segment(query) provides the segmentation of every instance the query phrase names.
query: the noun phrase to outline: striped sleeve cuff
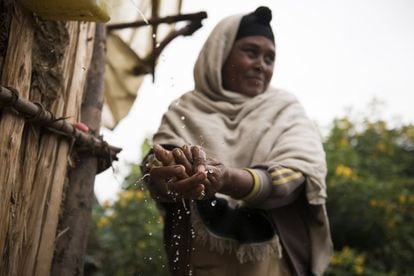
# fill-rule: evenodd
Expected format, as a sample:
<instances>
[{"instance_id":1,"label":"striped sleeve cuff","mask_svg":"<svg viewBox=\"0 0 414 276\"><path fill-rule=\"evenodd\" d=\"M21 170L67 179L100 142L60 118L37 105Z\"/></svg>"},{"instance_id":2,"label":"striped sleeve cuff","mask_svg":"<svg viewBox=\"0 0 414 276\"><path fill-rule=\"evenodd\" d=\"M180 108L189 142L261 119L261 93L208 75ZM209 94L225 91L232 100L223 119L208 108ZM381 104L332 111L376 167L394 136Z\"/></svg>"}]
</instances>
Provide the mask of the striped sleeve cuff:
<instances>
[{"instance_id":1,"label":"striped sleeve cuff","mask_svg":"<svg viewBox=\"0 0 414 276\"><path fill-rule=\"evenodd\" d=\"M298 171L293 170L289 168L283 167L276 167L270 172L271 178L271 182L272 186L277 186L287 184L297 183L301 183L304 181L304 177L302 173Z\"/></svg>"},{"instance_id":2,"label":"striped sleeve cuff","mask_svg":"<svg viewBox=\"0 0 414 276\"><path fill-rule=\"evenodd\" d=\"M268 174L266 170L245 168L246 171L249 172L252 177L253 181L253 186L251 190L247 195L240 199L241 200L246 202L247 204L252 205L260 203L268 197L271 190L271 182L270 175Z\"/></svg>"}]
</instances>

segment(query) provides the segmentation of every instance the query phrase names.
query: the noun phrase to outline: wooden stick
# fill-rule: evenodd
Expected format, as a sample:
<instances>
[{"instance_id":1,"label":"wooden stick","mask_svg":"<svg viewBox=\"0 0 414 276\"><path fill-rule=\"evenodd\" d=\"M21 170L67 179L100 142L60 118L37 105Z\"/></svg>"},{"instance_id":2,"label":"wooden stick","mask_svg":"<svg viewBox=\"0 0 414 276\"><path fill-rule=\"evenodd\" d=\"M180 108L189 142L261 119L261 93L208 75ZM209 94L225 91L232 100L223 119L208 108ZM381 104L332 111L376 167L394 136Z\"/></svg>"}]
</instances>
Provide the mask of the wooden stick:
<instances>
[{"instance_id":1,"label":"wooden stick","mask_svg":"<svg viewBox=\"0 0 414 276\"><path fill-rule=\"evenodd\" d=\"M175 23L179 21L200 21L208 17L206 12L198 12L200 13L185 14L173 16L168 16L161 18L152 18L146 21L141 20L127 23L120 23L107 25L107 31L111 31L119 29L140 27L150 25L157 25L163 23Z\"/></svg>"},{"instance_id":2,"label":"wooden stick","mask_svg":"<svg viewBox=\"0 0 414 276\"><path fill-rule=\"evenodd\" d=\"M56 119L52 113L46 110L40 105L18 97L17 91L13 91L13 89L1 86L0 95L0 104L7 105L12 107L21 114L24 115L27 121L39 123L52 132L75 139L75 145L78 145L81 149L90 150L98 156L104 157L110 155L111 160L118 160L117 155L122 149L109 145L104 141L92 135L83 132L77 129L71 124L63 120L65 118L60 118Z\"/></svg>"}]
</instances>

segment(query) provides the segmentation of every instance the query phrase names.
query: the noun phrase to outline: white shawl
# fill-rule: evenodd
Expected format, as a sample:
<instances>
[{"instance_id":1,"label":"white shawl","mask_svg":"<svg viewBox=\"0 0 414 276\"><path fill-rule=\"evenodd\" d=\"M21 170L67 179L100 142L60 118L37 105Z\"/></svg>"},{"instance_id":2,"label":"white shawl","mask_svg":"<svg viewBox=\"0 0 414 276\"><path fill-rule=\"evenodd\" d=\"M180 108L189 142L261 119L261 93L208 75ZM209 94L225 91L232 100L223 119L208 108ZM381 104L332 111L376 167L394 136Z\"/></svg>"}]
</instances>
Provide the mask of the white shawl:
<instances>
[{"instance_id":1,"label":"white shawl","mask_svg":"<svg viewBox=\"0 0 414 276\"><path fill-rule=\"evenodd\" d=\"M309 203L314 204L325 204L326 192L325 180L326 172L325 156L322 146L320 137L313 124L307 117L301 105L293 95L287 92L269 87L264 93L252 98L233 92L222 89L221 68L232 47L240 16L233 16L223 20L213 31L201 51L194 70L195 90L187 93L171 104L168 111L164 114L160 128L154 137L154 143L161 144L172 144L180 146L186 143L203 146L208 156L218 160L227 166L238 168L251 167L257 165L266 165L270 169L275 166L285 166L303 172L308 178L306 189Z\"/></svg>"}]
</instances>

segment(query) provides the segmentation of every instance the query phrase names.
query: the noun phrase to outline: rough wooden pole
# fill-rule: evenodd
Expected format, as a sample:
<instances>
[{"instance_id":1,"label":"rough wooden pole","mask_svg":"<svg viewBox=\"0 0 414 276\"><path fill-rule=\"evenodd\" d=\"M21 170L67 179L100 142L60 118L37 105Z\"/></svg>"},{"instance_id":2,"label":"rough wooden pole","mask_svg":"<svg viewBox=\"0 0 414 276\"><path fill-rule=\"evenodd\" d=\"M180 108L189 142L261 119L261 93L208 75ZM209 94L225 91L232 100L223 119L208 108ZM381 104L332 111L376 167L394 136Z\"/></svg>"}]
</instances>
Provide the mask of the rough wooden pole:
<instances>
[{"instance_id":1,"label":"rough wooden pole","mask_svg":"<svg viewBox=\"0 0 414 276\"><path fill-rule=\"evenodd\" d=\"M58 238L53 262L52 275L83 275L84 258L86 251L90 218L94 192L94 182L97 171L97 157L89 155L80 155L75 162L75 167L70 170L69 175L69 182L64 203L63 212L59 225L59 232L62 233ZM92 60L87 79L86 89L82 105L81 114L81 120L89 126L92 131L99 132L101 117L101 113L103 102L103 83L105 56L105 29L102 24L98 24L96 30Z\"/></svg>"},{"instance_id":2,"label":"rough wooden pole","mask_svg":"<svg viewBox=\"0 0 414 276\"><path fill-rule=\"evenodd\" d=\"M7 112L3 112L0 116L0 222L0 275L8 275L10 271L10 263L9 254L13 246L13 238L10 231L14 229L16 219L16 196L17 176L20 171L20 162L21 138L23 133L24 121L22 118ZM21 97L25 99L29 99L29 94L32 66L32 56L33 30L31 26L30 17L25 14L19 5L14 5L12 12L12 22L11 22L7 53L4 62L1 83L2 85L15 87L21 91Z\"/></svg>"}]
</instances>

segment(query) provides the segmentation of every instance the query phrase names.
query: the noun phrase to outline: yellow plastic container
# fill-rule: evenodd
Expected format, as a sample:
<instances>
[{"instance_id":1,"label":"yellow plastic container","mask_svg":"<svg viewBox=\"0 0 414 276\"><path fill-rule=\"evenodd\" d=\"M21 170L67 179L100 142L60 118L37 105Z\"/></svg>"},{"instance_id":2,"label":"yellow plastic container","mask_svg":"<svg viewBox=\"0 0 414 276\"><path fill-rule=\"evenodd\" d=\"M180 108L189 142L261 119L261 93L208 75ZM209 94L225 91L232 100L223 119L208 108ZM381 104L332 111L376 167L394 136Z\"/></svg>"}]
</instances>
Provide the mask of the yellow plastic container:
<instances>
[{"instance_id":1,"label":"yellow plastic container","mask_svg":"<svg viewBox=\"0 0 414 276\"><path fill-rule=\"evenodd\" d=\"M41 17L45 19L68 21L70 20L87 21L106 22L110 20L109 12L110 8L109 0L23 0L22 2L24 6Z\"/></svg>"}]
</instances>

